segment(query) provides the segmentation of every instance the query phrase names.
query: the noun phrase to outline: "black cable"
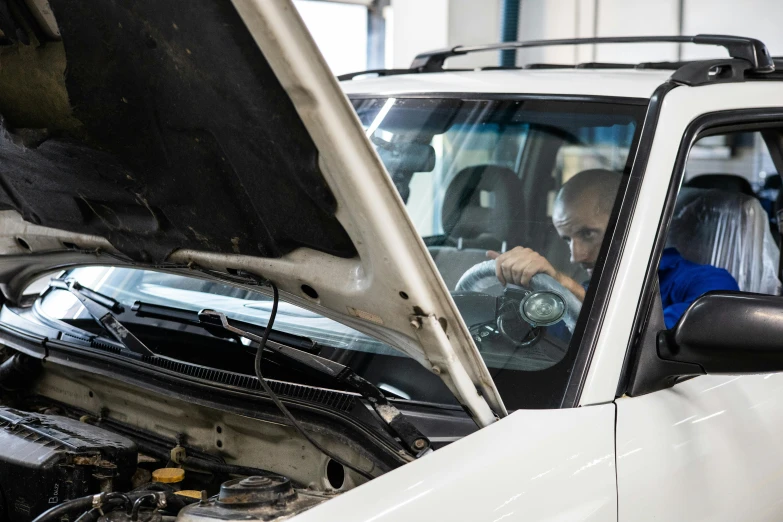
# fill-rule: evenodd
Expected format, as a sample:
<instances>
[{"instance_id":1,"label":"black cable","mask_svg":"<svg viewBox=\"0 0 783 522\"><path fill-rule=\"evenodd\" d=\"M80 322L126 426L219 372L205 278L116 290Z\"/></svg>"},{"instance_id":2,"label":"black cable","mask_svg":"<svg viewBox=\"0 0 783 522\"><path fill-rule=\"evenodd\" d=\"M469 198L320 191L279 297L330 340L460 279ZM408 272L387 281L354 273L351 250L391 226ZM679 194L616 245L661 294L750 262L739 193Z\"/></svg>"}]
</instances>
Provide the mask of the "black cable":
<instances>
[{"instance_id":1,"label":"black cable","mask_svg":"<svg viewBox=\"0 0 783 522\"><path fill-rule=\"evenodd\" d=\"M75 522L95 522L106 513L110 512L117 508L126 504L128 500L127 497L123 498L112 498L105 501L101 508L94 508L88 511L87 511L77 518Z\"/></svg>"},{"instance_id":2,"label":"black cable","mask_svg":"<svg viewBox=\"0 0 783 522\"><path fill-rule=\"evenodd\" d=\"M257 468L214 462L187 456L181 461L184 466L195 471L230 474L234 475L278 477L281 475L269 471Z\"/></svg>"},{"instance_id":3,"label":"black cable","mask_svg":"<svg viewBox=\"0 0 783 522\"><path fill-rule=\"evenodd\" d=\"M278 289L274 283L268 282L273 291L273 304L270 316L255 357L254 366L255 373L263 389L267 393L274 403L298 431L308 442L325 455L336 462L369 480L373 480L373 476L355 467L329 452L313 439L309 436L299 423L293 416L266 382L261 371L261 364L266 343L271 332L277 311L279 298Z\"/></svg>"},{"instance_id":4,"label":"black cable","mask_svg":"<svg viewBox=\"0 0 783 522\"><path fill-rule=\"evenodd\" d=\"M136 522L139 516L139 512L143 503L148 500L152 500L153 502L157 503L158 497L156 493L149 493L139 497L139 498L135 500L132 507L131 514L130 518L131 522Z\"/></svg>"},{"instance_id":5,"label":"black cable","mask_svg":"<svg viewBox=\"0 0 783 522\"><path fill-rule=\"evenodd\" d=\"M35 518L33 522L40 522L57 521L64 515L68 515L78 513L83 513L88 510L92 509L93 495L87 496L67 501L51 508Z\"/></svg>"},{"instance_id":6,"label":"black cable","mask_svg":"<svg viewBox=\"0 0 783 522\"><path fill-rule=\"evenodd\" d=\"M58 521L65 515L82 514L92 509L95 495L86 496L66 501L51 508L37 516L33 522L53 522ZM103 502L107 505L113 505L119 501L119 504L125 503L126 496L115 492L103 494Z\"/></svg>"},{"instance_id":7,"label":"black cable","mask_svg":"<svg viewBox=\"0 0 783 522\"><path fill-rule=\"evenodd\" d=\"M202 472L217 473L222 473L231 475L256 476L270 476L279 477L280 475L264 469L224 463L191 456L186 456L179 462L186 469ZM170 452L162 449L152 443L135 438L130 435L126 435L132 438L142 452L150 455L164 461L170 459ZM145 486L137 490L148 489Z\"/></svg>"}]
</instances>

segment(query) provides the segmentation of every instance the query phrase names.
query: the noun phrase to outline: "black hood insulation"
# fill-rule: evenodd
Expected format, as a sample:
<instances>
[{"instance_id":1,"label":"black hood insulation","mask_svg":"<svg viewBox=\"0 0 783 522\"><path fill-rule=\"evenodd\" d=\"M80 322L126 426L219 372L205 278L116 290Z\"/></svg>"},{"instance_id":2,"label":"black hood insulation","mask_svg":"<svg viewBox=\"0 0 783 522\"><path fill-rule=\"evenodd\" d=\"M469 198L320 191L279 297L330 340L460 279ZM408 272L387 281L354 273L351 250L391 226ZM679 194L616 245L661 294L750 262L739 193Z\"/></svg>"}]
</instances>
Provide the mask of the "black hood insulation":
<instances>
[{"instance_id":1,"label":"black hood insulation","mask_svg":"<svg viewBox=\"0 0 783 522\"><path fill-rule=\"evenodd\" d=\"M65 59L64 80L68 103L68 124L43 111L29 118L8 100L26 88L5 76L0 83L0 111L3 117L0 138L0 209L16 209L32 224L106 237L119 250L139 262L160 263L173 251L182 248L276 258L302 246L342 257L354 257L356 248L335 216L336 202L318 167L318 152L289 98L229 0L190 0L183 2L152 0L50 0L63 40L40 42L21 1L0 0L0 26L6 29L0 59L24 47L34 55L63 46ZM40 85L29 92L41 93L40 108L51 102Z\"/></svg>"}]
</instances>

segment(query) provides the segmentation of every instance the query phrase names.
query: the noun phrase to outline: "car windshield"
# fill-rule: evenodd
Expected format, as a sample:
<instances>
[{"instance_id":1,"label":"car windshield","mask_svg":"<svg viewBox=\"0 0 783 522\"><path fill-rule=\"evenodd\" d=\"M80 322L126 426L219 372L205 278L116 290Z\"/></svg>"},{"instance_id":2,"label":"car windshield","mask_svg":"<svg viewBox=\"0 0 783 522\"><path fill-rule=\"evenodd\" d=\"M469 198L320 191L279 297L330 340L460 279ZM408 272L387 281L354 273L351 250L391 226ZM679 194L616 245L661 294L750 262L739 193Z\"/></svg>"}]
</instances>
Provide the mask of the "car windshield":
<instances>
[{"instance_id":1,"label":"car windshield","mask_svg":"<svg viewBox=\"0 0 783 522\"><path fill-rule=\"evenodd\" d=\"M541 254L559 271L586 287L589 279L584 259L572 264L569 249L578 239L561 237L552 222L559 188L584 169L603 169L627 175L631 149L643 115L644 105L579 101L434 98L356 98L352 100L367 133L379 153L453 297L508 408L557 408L563 396L578 345L566 318L579 315L580 302L566 299L565 314L562 300L547 301L545 292L536 296L523 286L501 285L494 274L457 291L457 283L471 267L487 260L487 251L502 253L524 246ZM339 323L289 303L281 302L274 329L311 338L323 346L320 355L344 363L394 397L440 404L457 403L440 378L409 357L387 345ZM265 326L271 307L271 299L265 294L202 278L131 268L93 266L72 269L65 275L90 288L113 297L130 308L137 301L193 310L212 308L226 313L231 318ZM80 325L95 325L72 294L62 290L49 290L38 303L38 310L45 316ZM219 357L201 358L195 362L252 374L252 361L238 363L224 352ZM145 340L153 350L177 358L196 357L196 351L167 352L162 342ZM130 326L143 320L126 313L121 319ZM524 302L538 321L520 315ZM554 309L556 320L541 320ZM280 378L295 380L302 376L281 374ZM613 202L616 188L608 196Z\"/></svg>"},{"instance_id":2,"label":"car windshield","mask_svg":"<svg viewBox=\"0 0 783 522\"><path fill-rule=\"evenodd\" d=\"M375 147L467 325L506 403L529 407L558 406L580 341L572 334L584 300L599 257L616 197L630 172L632 153L644 112L644 104L586 100L574 101L518 96L422 96L380 97L355 95L350 98L369 139ZM559 285L553 286L529 275L540 272L554 276ZM491 259L499 256L501 282Z\"/></svg>"}]
</instances>

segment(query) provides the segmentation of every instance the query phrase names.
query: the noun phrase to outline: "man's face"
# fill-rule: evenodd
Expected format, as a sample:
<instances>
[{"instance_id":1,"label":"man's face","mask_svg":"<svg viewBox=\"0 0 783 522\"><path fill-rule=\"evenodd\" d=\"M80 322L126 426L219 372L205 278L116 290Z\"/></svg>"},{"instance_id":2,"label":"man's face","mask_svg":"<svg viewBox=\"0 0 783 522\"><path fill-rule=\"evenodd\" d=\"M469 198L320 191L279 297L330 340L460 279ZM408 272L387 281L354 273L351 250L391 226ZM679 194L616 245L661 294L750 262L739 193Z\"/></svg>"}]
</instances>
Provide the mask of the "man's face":
<instances>
[{"instance_id":1,"label":"man's face","mask_svg":"<svg viewBox=\"0 0 783 522\"><path fill-rule=\"evenodd\" d=\"M591 277L594 268L609 220L608 214L602 210L598 202L598 195L588 193L569 201L556 200L553 212L553 223L561 238L567 242L570 248L572 263L580 263Z\"/></svg>"}]
</instances>

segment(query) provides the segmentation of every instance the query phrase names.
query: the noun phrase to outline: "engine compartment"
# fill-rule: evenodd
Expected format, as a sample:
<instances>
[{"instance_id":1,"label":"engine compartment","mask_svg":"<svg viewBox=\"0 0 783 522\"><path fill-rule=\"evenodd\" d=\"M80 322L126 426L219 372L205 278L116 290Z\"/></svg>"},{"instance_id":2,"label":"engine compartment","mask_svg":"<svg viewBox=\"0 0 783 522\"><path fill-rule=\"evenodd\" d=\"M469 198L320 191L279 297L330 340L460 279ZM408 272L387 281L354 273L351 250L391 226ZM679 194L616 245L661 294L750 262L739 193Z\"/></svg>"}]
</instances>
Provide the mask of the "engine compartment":
<instances>
[{"instance_id":1,"label":"engine compartment","mask_svg":"<svg viewBox=\"0 0 783 522\"><path fill-rule=\"evenodd\" d=\"M27 412L0 406L0 487L5 503L6 519L12 522L26 522L53 505L92 493L130 489L132 475L136 472L138 450L135 443L129 439L106 430L62 416Z\"/></svg>"},{"instance_id":2,"label":"engine compartment","mask_svg":"<svg viewBox=\"0 0 783 522\"><path fill-rule=\"evenodd\" d=\"M297 514L360 484L363 479L319 452L283 422L247 416L158 393L116 378L31 358L6 349L11 355L0 368L0 521L14 522L76 520L83 522L158 522L165 520L193 521L211 519L279 520ZM328 430L315 428L310 432L325 446L353 464L382 473L377 463Z\"/></svg>"}]
</instances>

